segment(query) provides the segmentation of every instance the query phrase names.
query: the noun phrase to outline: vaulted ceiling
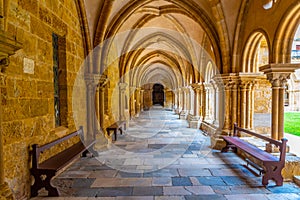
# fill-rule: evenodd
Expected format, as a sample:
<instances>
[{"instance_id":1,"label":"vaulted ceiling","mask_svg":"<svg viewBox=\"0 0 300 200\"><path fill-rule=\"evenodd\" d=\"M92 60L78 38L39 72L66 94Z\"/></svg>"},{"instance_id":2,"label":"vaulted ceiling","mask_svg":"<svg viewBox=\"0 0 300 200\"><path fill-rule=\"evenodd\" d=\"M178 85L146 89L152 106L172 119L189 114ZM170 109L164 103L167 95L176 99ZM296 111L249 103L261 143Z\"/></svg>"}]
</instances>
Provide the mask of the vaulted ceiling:
<instances>
[{"instance_id":1,"label":"vaulted ceiling","mask_svg":"<svg viewBox=\"0 0 300 200\"><path fill-rule=\"evenodd\" d=\"M174 88L192 83L202 82L206 67L208 63L214 63L214 66L220 68L226 68L230 60L229 54L234 38L234 26L231 22L236 21L241 2L229 3L230 0L144 0L117 0L113 1L95 0L84 0L85 5L90 35L93 47L100 45L104 48L101 55L103 66L109 65L108 60L112 53L118 60L120 77L130 74L129 80L131 85L140 86L149 83L160 83L170 88Z\"/></svg>"}]
</instances>

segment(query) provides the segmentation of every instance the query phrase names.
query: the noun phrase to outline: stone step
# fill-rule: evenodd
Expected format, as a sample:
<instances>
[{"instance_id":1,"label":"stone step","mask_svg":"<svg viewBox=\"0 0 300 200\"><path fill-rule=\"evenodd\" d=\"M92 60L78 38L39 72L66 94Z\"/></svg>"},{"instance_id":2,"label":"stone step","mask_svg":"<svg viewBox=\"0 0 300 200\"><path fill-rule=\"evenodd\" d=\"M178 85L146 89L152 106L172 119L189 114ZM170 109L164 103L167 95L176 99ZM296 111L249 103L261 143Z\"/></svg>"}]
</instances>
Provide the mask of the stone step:
<instances>
[{"instance_id":1,"label":"stone step","mask_svg":"<svg viewBox=\"0 0 300 200\"><path fill-rule=\"evenodd\" d=\"M299 187L300 185L300 176L294 176L294 181Z\"/></svg>"}]
</instances>

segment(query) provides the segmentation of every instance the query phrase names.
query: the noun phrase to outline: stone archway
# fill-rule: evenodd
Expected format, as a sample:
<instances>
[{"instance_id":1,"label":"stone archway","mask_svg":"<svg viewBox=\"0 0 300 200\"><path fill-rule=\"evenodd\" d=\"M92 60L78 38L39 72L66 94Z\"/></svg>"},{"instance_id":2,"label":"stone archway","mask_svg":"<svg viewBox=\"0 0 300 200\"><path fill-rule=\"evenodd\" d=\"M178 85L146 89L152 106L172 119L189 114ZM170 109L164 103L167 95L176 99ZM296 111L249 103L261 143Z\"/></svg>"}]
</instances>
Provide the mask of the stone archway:
<instances>
[{"instance_id":1,"label":"stone archway","mask_svg":"<svg viewBox=\"0 0 300 200\"><path fill-rule=\"evenodd\" d=\"M164 86L160 84L154 84L153 86L152 99L153 105L158 105L158 104L162 106L164 106L165 95L164 92Z\"/></svg>"}]
</instances>

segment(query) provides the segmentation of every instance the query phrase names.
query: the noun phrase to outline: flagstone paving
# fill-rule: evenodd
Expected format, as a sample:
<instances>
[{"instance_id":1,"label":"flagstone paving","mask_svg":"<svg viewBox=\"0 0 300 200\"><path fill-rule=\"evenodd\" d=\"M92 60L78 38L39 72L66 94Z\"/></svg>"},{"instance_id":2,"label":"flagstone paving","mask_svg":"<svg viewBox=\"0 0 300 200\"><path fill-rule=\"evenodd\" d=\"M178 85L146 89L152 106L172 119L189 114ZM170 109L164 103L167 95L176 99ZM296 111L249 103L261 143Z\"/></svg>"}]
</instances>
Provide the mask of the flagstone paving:
<instances>
[{"instance_id":1,"label":"flagstone paving","mask_svg":"<svg viewBox=\"0 0 300 200\"><path fill-rule=\"evenodd\" d=\"M98 150L99 156L93 157L81 158L53 180L52 184L58 188L61 196L47 199L70 200L91 200L95 199L112 200L197 200L205 199L218 200L228 200L253 199L257 200L300 199L300 188L292 182L285 182L282 187L275 186L273 181L267 187L261 186L261 178L244 167L245 162L234 153L223 153L209 148L210 141L208 137L204 136L200 130L190 129L185 120L180 120L173 112L158 107L142 112L138 118L130 121L128 129L125 134L118 136L118 141L109 144L107 148ZM44 199L45 192L42 191L39 197L34 198L35 200Z\"/></svg>"}]
</instances>

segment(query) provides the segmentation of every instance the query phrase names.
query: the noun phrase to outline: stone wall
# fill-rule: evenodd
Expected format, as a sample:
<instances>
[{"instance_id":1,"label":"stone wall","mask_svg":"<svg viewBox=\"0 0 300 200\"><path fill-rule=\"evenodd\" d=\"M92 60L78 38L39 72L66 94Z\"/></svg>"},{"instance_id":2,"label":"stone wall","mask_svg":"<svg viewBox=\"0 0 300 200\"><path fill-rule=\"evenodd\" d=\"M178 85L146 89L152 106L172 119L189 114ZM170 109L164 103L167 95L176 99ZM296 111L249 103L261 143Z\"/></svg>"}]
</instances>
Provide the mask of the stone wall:
<instances>
[{"instance_id":1,"label":"stone wall","mask_svg":"<svg viewBox=\"0 0 300 200\"><path fill-rule=\"evenodd\" d=\"M2 93L3 118L4 166L4 172L5 180L13 192L16 199L28 199L30 190L31 180L29 172L30 166L30 146L35 143L44 144L59 137L55 134L54 111L54 98L52 38L53 32L66 39L65 63L67 72L64 86L67 91L64 101L67 101L67 105L68 109L64 117L66 121L69 131L73 131L76 127L72 118L72 87L76 77L76 74L84 59L84 52L79 19L74 1L52 0L43 1L35 0L11 0L10 2L7 22L7 32L11 33L16 36L17 40L23 43L23 48L11 57L11 62L5 74L5 87ZM83 117L87 116L82 112ZM51 153L56 153L58 149Z\"/></svg>"},{"instance_id":2,"label":"stone wall","mask_svg":"<svg viewBox=\"0 0 300 200\"><path fill-rule=\"evenodd\" d=\"M270 82L267 80L260 80L255 86L254 94L255 98L254 103L254 113L271 113L271 108L272 104L271 103L272 95L272 91Z\"/></svg>"}]
</instances>

